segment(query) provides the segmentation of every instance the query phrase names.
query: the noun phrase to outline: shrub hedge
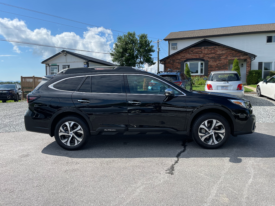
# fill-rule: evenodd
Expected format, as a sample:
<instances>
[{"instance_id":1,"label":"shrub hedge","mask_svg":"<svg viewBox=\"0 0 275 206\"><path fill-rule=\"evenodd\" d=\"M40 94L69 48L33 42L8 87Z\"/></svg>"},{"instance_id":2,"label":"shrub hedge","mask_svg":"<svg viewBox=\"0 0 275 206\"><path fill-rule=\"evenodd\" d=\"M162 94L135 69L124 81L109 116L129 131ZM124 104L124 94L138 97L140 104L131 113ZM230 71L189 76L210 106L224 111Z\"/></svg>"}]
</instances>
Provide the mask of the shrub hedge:
<instances>
[{"instance_id":1,"label":"shrub hedge","mask_svg":"<svg viewBox=\"0 0 275 206\"><path fill-rule=\"evenodd\" d=\"M247 85L253 84L257 84L259 79L260 79L262 75L262 71L260 70L250 70L248 75L247 78Z\"/></svg>"},{"instance_id":2,"label":"shrub hedge","mask_svg":"<svg viewBox=\"0 0 275 206\"><path fill-rule=\"evenodd\" d=\"M275 71L270 71L270 75L268 76L274 76L275 75Z\"/></svg>"}]
</instances>

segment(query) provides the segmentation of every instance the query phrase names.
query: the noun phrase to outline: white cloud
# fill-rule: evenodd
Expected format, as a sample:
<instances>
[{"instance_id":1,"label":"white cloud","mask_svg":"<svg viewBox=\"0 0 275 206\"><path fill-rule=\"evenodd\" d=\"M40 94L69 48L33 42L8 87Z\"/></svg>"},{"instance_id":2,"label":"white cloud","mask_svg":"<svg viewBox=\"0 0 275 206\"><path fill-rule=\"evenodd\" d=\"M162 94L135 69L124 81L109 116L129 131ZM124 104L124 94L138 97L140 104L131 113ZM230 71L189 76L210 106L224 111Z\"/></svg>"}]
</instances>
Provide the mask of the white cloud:
<instances>
[{"instance_id":1,"label":"white cloud","mask_svg":"<svg viewBox=\"0 0 275 206\"><path fill-rule=\"evenodd\" d=\"M59 47L69 48L92 51L107 53L111 51L111 45L113 42L113 35L111 31L102 27L87 28L87 31L83 32L83 37L80 36L73 32L65 32L56 35L52 35L50 30L43 28L32 30L28 29L28 28L24 21L17 19L0 18L0 34L6 39L16 41L47 45ZM41 55L43 58L47 58L56 53L63 49L61 49L44 47L32 45L27 45L12 43L14 47L13 48L14 52L21 53L19 47L27 47L32 49L33 53L37 55ZM71 50L74 52L79 53L108 61L111 61L111 56L108 54L102 54L98 53L86 52L75 51Z\"/></svg>"}]
</instances>

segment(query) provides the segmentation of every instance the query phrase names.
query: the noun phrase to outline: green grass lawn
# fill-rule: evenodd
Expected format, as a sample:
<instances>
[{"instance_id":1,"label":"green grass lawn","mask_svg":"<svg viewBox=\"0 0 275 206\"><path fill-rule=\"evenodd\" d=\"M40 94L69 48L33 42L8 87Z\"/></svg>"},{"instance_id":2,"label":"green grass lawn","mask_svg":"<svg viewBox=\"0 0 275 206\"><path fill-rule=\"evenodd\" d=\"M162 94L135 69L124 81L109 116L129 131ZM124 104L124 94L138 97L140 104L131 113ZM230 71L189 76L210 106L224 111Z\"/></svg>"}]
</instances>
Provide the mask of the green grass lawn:
<instances>
[{"instance_id":1,"label":"green grass lawn","mask_svg":"<svg viewBox=\"0 0 275 206\"><path fill-rule=\"evenodd\" d=\"M244 92L254 92L254 91L245 87L244 88Z\"/></svg>"},{"instance_id":2,"label":"green grass lawn","mask_svg":"<svg viewBox=\"0 0 275 206\"><path fill-rule=\"evenodd\" d=\"M13 103L15 101L13 100L7 100L6 103ZM2 103L1 99L0 102L1 103ZM19 102L21 101L20 99Z\"/></svg>"},{"instance_id":3,"label":"green grass lawn","mask_svg":"<svg viewBox=\"0 0 275 206\"><path fill-rule=\"evenodd\" d=\"M257 85L246 85L254 88L257 88Z\"/></svg>"},{"instance_id":4,"label":"green grass lawn","mask_svg":"<svg viewBox=\"0 0 275 206\"><path fill-rule=\"evenodd\" d=\"M205 91L205 85L195 85L197 86L193 85L192 89L195 91Z\"/></svg>"}]
</instances>

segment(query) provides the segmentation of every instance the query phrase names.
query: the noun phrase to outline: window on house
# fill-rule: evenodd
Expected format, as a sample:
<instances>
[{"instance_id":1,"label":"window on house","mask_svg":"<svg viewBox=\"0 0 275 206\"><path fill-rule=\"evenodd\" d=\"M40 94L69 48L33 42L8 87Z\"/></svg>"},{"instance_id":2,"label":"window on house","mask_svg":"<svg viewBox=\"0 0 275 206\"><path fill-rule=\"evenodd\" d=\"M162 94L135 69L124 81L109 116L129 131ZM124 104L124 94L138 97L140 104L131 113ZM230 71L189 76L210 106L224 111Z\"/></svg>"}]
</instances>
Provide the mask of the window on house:
<instances>
[{"instance_id":1,"label":"window on house","mask_svg":"<svg viewBox=\"0 0 275 206\"><path fill-rule=\"evenodd\" d=\"M50 74L53 75L58 73L59 71L59 66L57 65L53 65L55 66L50 66Z\"/></svg>"},{"instance_id":2,"label":"window on house","mask_svg":"<svg viewBox=\"0 0 275 206\"><path fill-rule=\"evenodd\" d=\"M272 62L264 62L263 65L263 71L262 69L263 74L262 75L264 79L268 76L270 75L270 71L272 70Z\"/></svg>"},{"instance_id":3,"label":"window on house","mask_svg":"<svg viewBox=\"0 0 275 206\"><path fill-rule=\"evenodd\" d=\"M267 36L267 43L275 43L275 36Z\"/></svg>"},{"instance_id":4,"label":"window on house","mask_svg":"<svg viewBox=\"0 0 275 206\"><path fill-rule=\"evenodd\" d=\"M70 68L70 65L64 65L63 64L62 69Z\"/></svg>"},{"instance_id":5,"label":"window on house","mask_svg":"<svg viewBox=\"0 0 275 206\"><path fill-rule=\"evenodd\" d=\"M186 62L185 64L185 69L187 64L188 65L191 72L191 75L204 75L204 62L200 61L189 61L191 62Z\"/></svg>"},{"instance_id":6,"label":"window on house","mask_svg":"<svg viewBox=\"0 0 275 206\"><path fill-rule=\"evenodd\" d=\"M171 50L177 50L177 43L171 43Z\"/></svg>"}]
</instances>

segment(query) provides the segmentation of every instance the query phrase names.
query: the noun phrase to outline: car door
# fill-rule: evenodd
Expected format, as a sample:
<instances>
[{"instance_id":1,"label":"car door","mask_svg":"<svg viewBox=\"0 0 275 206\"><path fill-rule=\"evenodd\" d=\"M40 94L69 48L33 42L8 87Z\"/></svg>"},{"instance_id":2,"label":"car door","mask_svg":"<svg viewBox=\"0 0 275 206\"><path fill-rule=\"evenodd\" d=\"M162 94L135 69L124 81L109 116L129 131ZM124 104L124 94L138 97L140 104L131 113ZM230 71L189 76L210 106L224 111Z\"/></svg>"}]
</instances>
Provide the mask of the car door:
<instances>
[{"instance_id":1,"label":"car door","mask_svg":"<svg viewBox=\"0 0 275 206\"><path fill-rule=\"evenodd\" d=\"M186 131L186 120L184 106L184 100L185 94L171 85L173 85L164 81L159 78L149 75L131 74L127 74L125 78L128 85L127 90L128 113L129 123L129 131L139 131L137 132L146 131L161 131L163 130L172 132L175 131ZM175 94L174 98L167 100L164 93L166 88L172 88Z\"/></svg>"},{"instance_id":2,"label":"car door","mask_svg":"<svg viewBox=\"0 0 275 206\"><path fill-rule=\"evenodd\" d=\"M72 94L72 99L77 109L86 114L89 118L91 122L94 131L97 133L105 131L108 132L121 132L125 131L128 123L127 106L125 88L124 82L123 75L98 74L100 75L96 75L88 76L78 90Z\"/></svg>"},{"instance_id":3,"label":"car door","mask_svg":"<svg viewBox=\"0 0 275 206\"><path fill-rule=\"evenodd\" d=\"M271 98L274 99L275 99L275 77L273 77L269 79L266 85L266 90L267 94L266 95Z\"/></svg>"}]
</instances>

